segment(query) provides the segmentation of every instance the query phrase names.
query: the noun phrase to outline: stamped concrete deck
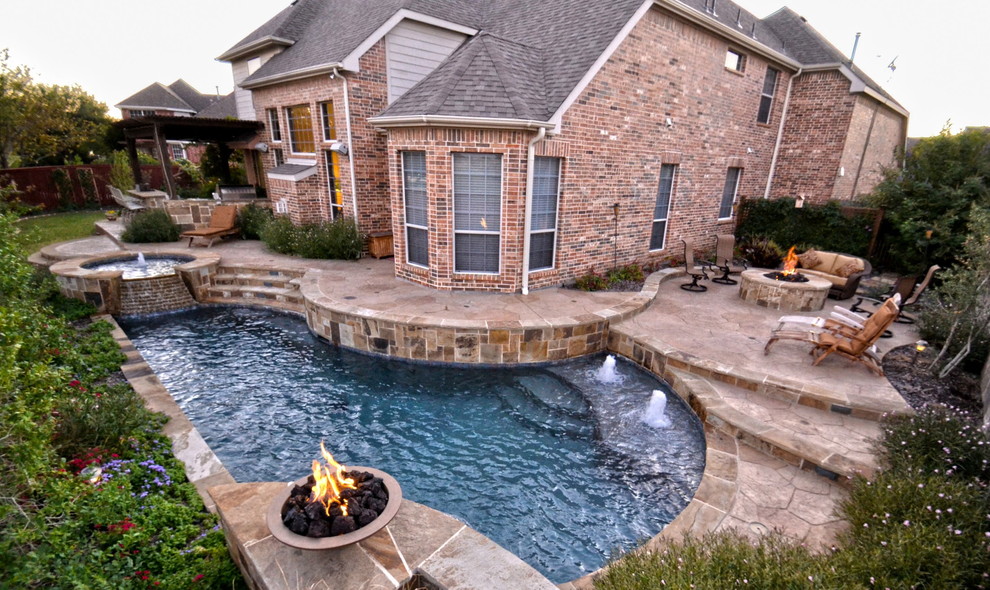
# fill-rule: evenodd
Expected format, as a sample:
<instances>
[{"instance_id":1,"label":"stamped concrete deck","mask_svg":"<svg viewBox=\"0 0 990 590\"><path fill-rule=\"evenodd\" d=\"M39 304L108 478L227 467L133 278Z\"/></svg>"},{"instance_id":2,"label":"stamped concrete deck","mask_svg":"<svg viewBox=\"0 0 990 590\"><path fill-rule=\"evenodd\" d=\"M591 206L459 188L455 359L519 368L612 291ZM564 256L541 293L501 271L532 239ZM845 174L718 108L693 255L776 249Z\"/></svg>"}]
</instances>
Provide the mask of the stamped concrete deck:
<instances>
[{"instance_id":1,"label":"stamped concrete deck","mask_svg":"<svg viewBox=\"0 0 990 590\"><path fill-rule=\"evenodd\" d=\"M690 506L652 542L730 528L755 538L772 529L814 548L827 548L844 525L833 512L845 495L850 476L875 468L869 440L878 434L877 420L883 413L911 411L885 378L873 375L863 366L835 356L812 368L807 345L782 341L766 356L762 346L781 313L738 300L738 286L711 285L707 293L691 293L679 289L679 271L667 270L653 280L652 304L636 316L610 316L608 348L666 378L703 418L708 443L706 472ZM549 321L616 307L641 294L590 294L560 289L544 289L525 296L440 292L391 278L391 259L353 262L303 260L271 254L258 242L230 241L212 247L227 263L281 266L296 269L321 269L327 281L317 281L326 298L346 306L364 305L371 314L405 318L431 315L451 321L478 322L516 320ZM122 247L109 238L92 238L45 249L48 260ZM883 351L918 339L910 326L896 324L893 338L880 342ZM559 586L564 589L591 588L590 576ZM140 245L146 253L176 245ZM823 312L802 315L826 315L835 302L829 299Z\"/></svg>"}]
</instances>

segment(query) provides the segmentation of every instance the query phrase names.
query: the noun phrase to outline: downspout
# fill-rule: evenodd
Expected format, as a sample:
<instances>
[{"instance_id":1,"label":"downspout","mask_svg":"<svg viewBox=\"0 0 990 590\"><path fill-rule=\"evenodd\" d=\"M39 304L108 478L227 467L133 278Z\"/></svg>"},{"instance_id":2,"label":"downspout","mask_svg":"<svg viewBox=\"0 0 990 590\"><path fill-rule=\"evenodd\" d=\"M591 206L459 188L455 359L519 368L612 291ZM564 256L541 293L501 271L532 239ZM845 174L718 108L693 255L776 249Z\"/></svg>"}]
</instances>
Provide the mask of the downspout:
<instances>
[{"instance_id":1,"label":"downspout","mask_svg":"<svg viewBox=\"0 0 990 590\"><path fill-rule=\"evenodd\" d=\"M793 81L803 73L803 68L799 68L797 72L789 79L787 91L779 125L778 131L771 161L764 195L763 199L769 199L777 163L782 142L782 138L792 92Z\"/></svg>"},{"instance_id":2,"label":"downspout","mask_svg":"<svg viewBox=\"0 0 990 590\"><path fill-rule=\"evenodd\" d=\"M344 106L346 121L347 145L348 151L349 173L352 190L352 199L354 222L356 226L359 226L357 198L357 192L355 171L354 166L355 150L352 137L351 115L349 107L349 95L347 78L340 72L338 67L334 67L331 74L331 78L338 76L342 79L343 83Z\"/></svg>"},{"instance_id":3,"label":"downspout","mask_svg":"<svg viewBox=\"0 0 990 590\"><path fill-rule=\"evenodd\" d=\"M522 272L522 294L527 295L529 291L528 286L530 243L531 220L532 204L532 194L534 182L535 145L544 139L547 131L544 127L540 127L536 135L528 144L527 157L527 170L525 194L523 249Z\"/></svg>"}]
</instances>

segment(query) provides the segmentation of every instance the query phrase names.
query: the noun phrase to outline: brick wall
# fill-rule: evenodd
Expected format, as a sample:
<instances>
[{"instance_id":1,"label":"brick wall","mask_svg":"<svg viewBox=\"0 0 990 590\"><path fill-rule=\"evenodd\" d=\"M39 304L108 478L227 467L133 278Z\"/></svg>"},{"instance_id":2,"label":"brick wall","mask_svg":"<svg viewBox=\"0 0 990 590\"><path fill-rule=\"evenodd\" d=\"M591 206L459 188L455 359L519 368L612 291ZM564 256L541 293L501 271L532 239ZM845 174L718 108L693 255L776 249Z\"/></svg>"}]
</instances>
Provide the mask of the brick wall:
<instances>
[{"instance_id":1,"label":"brick wall","mask_svg":"<svg viewBox=\"0 0 990 590\"><path fill-rule=\"evenodd\" d=\"M851 200L861 195L868 193L882 180L883 170L897 165L898 148L903 148L906 129L906 119L870 96L862 94L857 95L840 164L844 169L844 174L836 179L832 198L836 200Z\"/></svg>"},{"instance_id":2,"label":"brick wall","mask_svg":"<svg viewBox=\"0 0 990 590\"><path fill-rule=\"evenodd\" d=\"M849 93L850 81L837 71L805 73L795 79L771 196L773 198L802 196L814 203L825 203L832 197L840 170L848 132L857 98ZM844 174L850 175L847 167Z\"/></svg>"},{"instance_id":3,"label":"brick wall","mask_svg":"<svg viewBox=\"0 0 990 590\"><path fill-rule=\"evenodd\" d=\"M265 123L265 140L272 149L262 158L265 171L274 167L274 149L282 149L285 158L295 157L290 152L288 124L284 108L304 104L310 105L316 146L317 174L297 183L289 181L267 179L269 198L274 202L284 198L288 202L290 219L296 224L311 223L330 219L327 161L330 142L322 142L321 102L333 101L336 136L336 140L347 143L347 123L344 105L344 81L338 77L333 79L325 74L308 78L253 90L253 100L258 120ZM348 156L340 156L340 182L343 192L344 215L353 216L355 192L358 205L358 223L361 231L366 233L391 230L385 138L367 123L368 118L381 112L387 105L384 41L369 50L360 60L361 73L347 73L352 135ZM274 142L270 134L267 111L276 107L280 115L282 142ZM355 168L356 190L351 186L350 167L352 160ZM297 156L311 161L313 156Z\"/></svg>"}]
</instances>

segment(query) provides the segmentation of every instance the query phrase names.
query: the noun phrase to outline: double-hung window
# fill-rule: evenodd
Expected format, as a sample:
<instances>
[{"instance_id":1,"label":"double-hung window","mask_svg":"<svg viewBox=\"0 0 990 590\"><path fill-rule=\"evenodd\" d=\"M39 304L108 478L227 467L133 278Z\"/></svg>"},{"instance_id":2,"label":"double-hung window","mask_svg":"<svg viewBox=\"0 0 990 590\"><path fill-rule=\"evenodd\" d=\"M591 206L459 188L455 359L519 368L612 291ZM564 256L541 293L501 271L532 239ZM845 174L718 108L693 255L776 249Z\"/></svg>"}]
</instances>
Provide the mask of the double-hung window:
<instances>
[{"instance_id":1,"label":"double-hung window","mask_svg":"<svg viewBox=\"0 0 990 590\"><path fill-rule=\"evenodd\" d=\"M300 105L286 108L289 131L290 149L291 153L306 154L315 154L315 147L313 123L310 106L308 105Z\"/></svg>"},{"instance_id":2,"label":"double-hung window","mask_svg":"<svg viewBox=\"0 0 990 590\"><path fill-rule=\"evenodd\" d=\"M402 169L407 259L409 263L425 267L429 266L428 208L427 203L426 176L426 154L422 151L407 151L402 153Z\"/></svg>"},{"instance_id":3,"label":"double-hung window","mask_svg":"<svg viewBox=\"0 0 990 590\"><path fill-rule=\"evenodd\" d=\"M650 250L659 250L664 249L667 226L677 165L664 163L661 167L659 183L652 225L650 244Z\"/></svg>"},{"instance_id":4,"label":"double-hung window","mask_svg":"<svg viewBox=\"0 0 990 590\"><path fill-rule=\"evenodd\" d=\"M500 154L468 153L453 153L454 229L454 272L489 273L498 273L500 266L501 163Z\"/></svg>"},{"instance_id":5,"label":"double-hung window","mask_svg":"<svg viewBox=\"0 0 990 590\"><path fill-rule=\"evenodd\" d=\"M720 219L728 219L732 217L732 209L735 201L742 172L742 168L734 167L728 168L718 215Z\"/></svg>"},{"instance_id":6,"label":"double-hung window","mask_svg":"<svg viewBox=\"0 0 990 590\"><path fill-rule=\"evenodd\" d=\"M277 109L267 109L267 116L269 125L269 129L272 142L282 142L282 137L280 123Z\"/></svg>"},{"instance_id":7,"label":"double-hung window","mask_svg":"<svg viewBox=\"0 0 990 590\"><path fill-rule=\"evenodd\" d=\"M771 115L773 99L775 92L778 77L780 72L774 68L768 67L766 73L759 106L757 121L759 123L769 123Z\"/></svg>"},{"instance_id":8,"label":"double-hung window","mask_svg":"<svg viewBox=\"0 0 990 590\"><path fill-rule=\"evenodd\" d=\"M725 68L732 71L739 72L743 72L745 68L745 55L732 49L728 49L725 58Z\"/></svg>"},{"instance_id":9,"label":"double-hung window","mask_svg":"<svg viewBox=\"0 0 990 590\"><path fill-rule=\"evenodd\" d=\"M554 267L555 242L557 223L557 207L559 191L560 159L552 157L536 157L534 162L532 205L531 212L529 266L530 271L549 269Z\"/></svg>"},{"instance_id":10,"label":"double-hung window","mask_svg":"<svg viewBox=\"0 0 990 590\"><path fill-rule=\"evenodd\" d=\"M323 141L328 142L335 141L336 137L334 116L333 103L331 102L320 103L322 129L322 137Z\"/></svg>"},{"instance_id":11,"label":"double-hung window","mask_svg":"<svg viewBox=\"0 0 990 590\"><path fill-rule=\"evenodd\" d=\"M337 219L343 216L343 203L342 190L340 182L340 167L338 155L336 152L328 150L325 153L325 162L328 186L328 191L330 199L331 219Z\"/></svg>"}]
</instances>

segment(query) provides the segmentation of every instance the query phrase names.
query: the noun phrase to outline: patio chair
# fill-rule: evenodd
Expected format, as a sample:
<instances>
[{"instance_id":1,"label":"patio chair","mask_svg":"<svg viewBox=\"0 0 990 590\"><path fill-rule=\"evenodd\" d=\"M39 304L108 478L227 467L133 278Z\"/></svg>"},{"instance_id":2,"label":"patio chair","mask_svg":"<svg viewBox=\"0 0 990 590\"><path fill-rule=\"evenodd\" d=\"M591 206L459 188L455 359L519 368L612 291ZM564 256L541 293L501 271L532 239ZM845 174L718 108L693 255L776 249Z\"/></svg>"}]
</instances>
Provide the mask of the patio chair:
<instances>
[{"instance_id":1,"label":"patio chair","mask_svg":"<svg viewBox=\"0 0 990 590\"><path fill-rule=\"evenodd\" d=\"M878 299L863 296L859 296L856 302L850 307L850 311L869 314L874 313L861 307L864 301L870 301L875 306L880 305L883 301L898 293L903 301L896 322L904 324L914 324L916 319L904 313L906 308L915 306L926 289L931 282L936 272L942 268L936 264L930 267L921 283L917 283L917 277L900 277L889 294L882 296Z\"/></svg>"},{"instance_id":2,"label":"patio chair","mask_svg":"<svg viewBox=\"0 0 990 590\"><path fill-rule=\"evenodd\" d=\"M680 284L680 288L685 290L695 292L702 292L707 291L707 287L703 285L698 284L698 280L705 280L709 278L706 272L706 268L710 268L710 264L702 261L702 265L697 265L694 259L693 244L693 240L688 238L683 238L685 272L693 278L691 283Z\"/></svg>"},{"instance_id":3,"label":"patio chair","mask_svg":"<svg viewBox=\"0 0 990 590\"><path fill-rule=\"evenodd\" d=\"M738 284L736 280L730 278L730 274L738 274L748 269L748 262L743 259L736 259L734 256L735 244L735 237L731 234L717 234L716 239L716 249L715 260L708 264L722 271L723 275L719 277L711 278L712 282L728 285Z\"/></svg>"},{"instance_id":4,"label":"patio chair","mask_svg":"<svg viewBox=\"0 0 990 590\"><path fill-rule=\"evenodd\" d=\"M215 240L231 235L239 233L237 225L237 208L232 205L218 205L213 212L208 227L201 229L196 229L187 231L180 234L180 238L189 238L189 242L188 247L191 247L194 239L198 238L205 239L210 239L207 248L212 246Z\"/></svg>"},{"instance_id":5,"label":"patio chair","mask_svg":"<svg viewBox=\"0 0 990 590\"><path fill-rule=\"evenodd\" d=\"M883 303L879 310L864 321L861 327L856 328L843 321L819 318L809 328L806 321L799 322L806 325L802 328L787 327L783 321L773 332L765 347L765 354L769 353L770 347L780 339L795 340L812 344L811 354L815 357L813 366L819 365L825 358L834 353L854 361L861 362L879 376L884 376L879 352L875 346L876 342L897 317L899 310L899 296L894 296ZM795 316L807 320L803 316Z\"/></svg>"},{"instance_id":6,"label":"patio chair","mask_svg":"<svg viewBox=\"0 0 990 590\"><path fill-rule=\"evenodd\" d=\"M113 199L122 208L122 221L129 223L130 219L137 213L146 209L143 203L137 198L125 194L118 188L111 185L106 185Z\"/></svg>"}]
</instances>

